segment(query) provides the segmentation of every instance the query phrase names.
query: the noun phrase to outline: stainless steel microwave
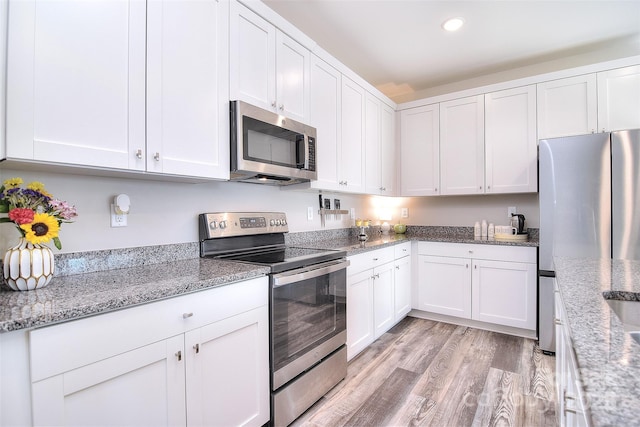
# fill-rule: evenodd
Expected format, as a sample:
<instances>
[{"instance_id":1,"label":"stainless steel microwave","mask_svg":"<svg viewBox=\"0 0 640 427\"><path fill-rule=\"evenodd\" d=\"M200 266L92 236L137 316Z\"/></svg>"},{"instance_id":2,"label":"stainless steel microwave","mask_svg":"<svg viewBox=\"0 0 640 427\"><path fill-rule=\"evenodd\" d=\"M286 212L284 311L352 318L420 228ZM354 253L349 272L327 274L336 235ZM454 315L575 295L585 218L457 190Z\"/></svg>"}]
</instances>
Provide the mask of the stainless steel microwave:
<instances>
[{"instance_id":1,"label":"stainless steel microwave","mask_svg":"<svg viewBox=\"0 0 640 427\"><path fill-rule=\"evenodd\" d=\"M315 128L277 114L240 101L230 101L231 153L231 180L277 185L289 185L317 179L316 158L316 132Z\"/></svg>"}]
</instances>

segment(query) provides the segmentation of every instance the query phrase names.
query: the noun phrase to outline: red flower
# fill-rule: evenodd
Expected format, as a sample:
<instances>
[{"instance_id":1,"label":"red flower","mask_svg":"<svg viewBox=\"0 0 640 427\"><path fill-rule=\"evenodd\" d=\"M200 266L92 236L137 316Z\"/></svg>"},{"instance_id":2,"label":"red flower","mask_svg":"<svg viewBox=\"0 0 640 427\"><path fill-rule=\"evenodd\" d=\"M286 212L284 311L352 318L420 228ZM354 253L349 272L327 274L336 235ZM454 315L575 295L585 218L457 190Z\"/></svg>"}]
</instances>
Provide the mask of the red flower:
<instances>
[{"instance_id":1,"label":"red flower","mask_svg":"<svg viewBox=\"0 0 640 427\"><path fill-rule=\"evenodd\" d=\"M34 221L34 212L32 209L24 208L15 208L10 210L8 214L9 219L19 225L28 224Z\"/></svg>"}]
</instances>

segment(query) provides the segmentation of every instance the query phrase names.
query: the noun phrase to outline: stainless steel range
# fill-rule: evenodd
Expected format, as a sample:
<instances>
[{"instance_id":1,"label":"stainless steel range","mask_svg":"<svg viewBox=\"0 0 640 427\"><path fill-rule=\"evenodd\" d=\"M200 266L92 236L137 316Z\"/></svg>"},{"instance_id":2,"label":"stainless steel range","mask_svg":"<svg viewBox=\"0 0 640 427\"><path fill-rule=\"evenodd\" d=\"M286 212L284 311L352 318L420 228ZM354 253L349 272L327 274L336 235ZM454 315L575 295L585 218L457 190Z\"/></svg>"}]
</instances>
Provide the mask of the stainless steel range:
<instances>
[{"instance_id":1,"label":"stainless steel range","mask_svg":"<svg viewBox=\"0 0 640 427\"><path fill-rule=\"evenodd\" d=\"M211 257L270 266L270 304L271 425L287 426L345 377L347 364L346 337L346 252L287 246L284 241L288 228L285 213L236 212L232 213L208 213L199 215L200 257Z\"/></svg>"}]
</instances>

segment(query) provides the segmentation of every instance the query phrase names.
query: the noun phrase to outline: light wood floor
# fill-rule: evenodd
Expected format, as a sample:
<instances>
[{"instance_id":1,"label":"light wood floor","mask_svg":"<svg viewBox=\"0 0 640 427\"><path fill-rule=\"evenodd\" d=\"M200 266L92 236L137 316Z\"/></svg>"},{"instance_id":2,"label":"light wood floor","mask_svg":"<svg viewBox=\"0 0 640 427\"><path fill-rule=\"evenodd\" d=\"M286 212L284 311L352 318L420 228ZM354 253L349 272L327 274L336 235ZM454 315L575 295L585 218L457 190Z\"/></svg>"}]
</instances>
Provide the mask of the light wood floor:
<instances>
[{"instance_id":1,"label":"light wood floor","mask_svg":"<svg viewBox=\"0 0 640 427\"><path fill-rule=\"evenodd\" d=\"M438 322L408 317L385 334L349 363L347 377L324 397L294 422L293 426L319 427L362 426L372 427L391 426L556 426L554 372L555 357L544 355L533 340Z\"/></svg>"}]
</instances>

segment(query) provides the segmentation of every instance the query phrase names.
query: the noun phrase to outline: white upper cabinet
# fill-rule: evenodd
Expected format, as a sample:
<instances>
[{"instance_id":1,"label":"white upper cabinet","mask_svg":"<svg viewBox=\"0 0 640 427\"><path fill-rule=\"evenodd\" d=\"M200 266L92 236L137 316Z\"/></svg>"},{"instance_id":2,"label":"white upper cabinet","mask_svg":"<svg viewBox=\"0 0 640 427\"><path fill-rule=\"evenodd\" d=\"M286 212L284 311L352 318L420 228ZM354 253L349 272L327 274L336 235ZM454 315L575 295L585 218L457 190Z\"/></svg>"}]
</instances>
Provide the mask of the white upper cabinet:
<instances>
[{"instance_id":1,"label":"white upper cabinet","mask_svg":"<svg viewBox=\"0 0 640 427\"><path fill-rule=\"evenodd\" d=\"M633 66L597 73L598 101L598 129L601 131L610 131L640 128L640 65Z\"/></svg>"},{"instance_id":2,"label":"white upper cabinet","mask_svg":"<svg viewBox=\"0 0 640 427\"><path fill-rule=\"evenodd\" d=\"M228 93L228 50L216 48L227 45L228 35L228 3L214 0L201 0L171 1L149 0L147 8L147 28L148 36L147 59L147 142L146 159L148 171L167 174L188 175L225 179L229 178L229 109L228 98L219 95Z\"/></svg>"},{"instance_id":3,"label":"white upper cabinet","mask_svg":"<svg viewBox=\"0 0 640 427\"><path fill-rule=\"evenodd\" d=\"M395 179L395 111L370 93L366 94L365 120L365 178L366 186L365 190L367 194L394 195Z\"/></svg>"},{"instance_id":4,"label":"white upper cabinet","mask_svg":"<svg viewBox=\"0 0 640 427\"><path fill-rule=\"evenodd\" d=\"M340 156L341 152L341 130L340 126L341 108L341 73L313 54L311 61L310 102L310 125L316 128L317 150L317 169L318 180L310 184L316 188L329 189L338 189Z\"/></svg>"},{"instance_id":5,"label":"white upper cabinet","mask_svg":"<svg viewBox=\"0 0 640 427\"><path fill-rule=\"evenodd\" d=\"M351 192L364 192L364 174L365 124L365 105L366 93L364 89L343 75L342 79L341 104L341 150L339 176L340 190Z\"/></svg>"},{"instance_id":6,"label":"white upper cabinet","mask_svg":"<svg viewBox=\"0 0 640 427\"><path fill-rule=\"evenodd\" d=\"M440 103L440 172L441 194L445 195L466 194L484 194L484 94Z\"/></svg>"},{"instance_id":7,"label":"white upper cabinet","mask_svg":"<svg viewBox=\"0 0 640 427\"><path fill-rule=\"evenodd\" d=\"M307 123L309 115L309 95L310 51L280 31L273 25L246 7L235 1L231 3L230 42L230 94L232 99L239 99L296 120Z\"/></svg>"},{"instance_id":8,"label":"white upper cabinet","mask_svg":"<svg viewBox=\"0 0 640 427\"><path fill-rule=\"evenodd\" d=\"M485 94L485 173L486 193L510 193L537 192L537 149L536 126L536 90L535 85L523 87Z\"/></svg>"},{"instance_id":9,"label":"white upper cabinet","mask_svg":"<svg viewBox=\"0 0 640 427\"><path fill-rule=\"evenodd\" d=\"M6 158L135 170L145 170L145 47L146 5L144 1L134 0L91 2L76 0L64 0L52 2L37 2L33 0L11 1L9 9L7 75L7 115Z\"/></svg>"},{"instance_id":10,"label":"white upper cabinet","mask_svg":"<svg viewBox=\"0 0 640 427\"><path fill-rule=\"evenodd\" d=\"M537 84L538 139L550 138L591 133L597 131L597 101L596 78L595 74L589 74Z\"/></svg>"},{"instance_id":11,"label":"white upper cabinet","mask_svg":"<svg viewBox=\"0 0 640 427\"><path fill-rule=\"evenodd\" d=\"M394 109L384 103L381 103L381 143L380 158L381 173L381 194L392 196L396 195L396 160L397 142L395 137L396 133L395 123L396 121L396 114Z\"/></svg>"},{"instance_id":12,"label":"white upper cabinet","mask_svg":"<svg viewBox=\"0 0 640 427\"><path fill-rule=\"evenodd\" d=\"M414 196L437 195L439 190L440 174L439 164L440 160L439 147L439 104L435 104L404 110L400 114L400 159L399 163L400 187L401 196Z\"/></svg>"}]
</instances>

